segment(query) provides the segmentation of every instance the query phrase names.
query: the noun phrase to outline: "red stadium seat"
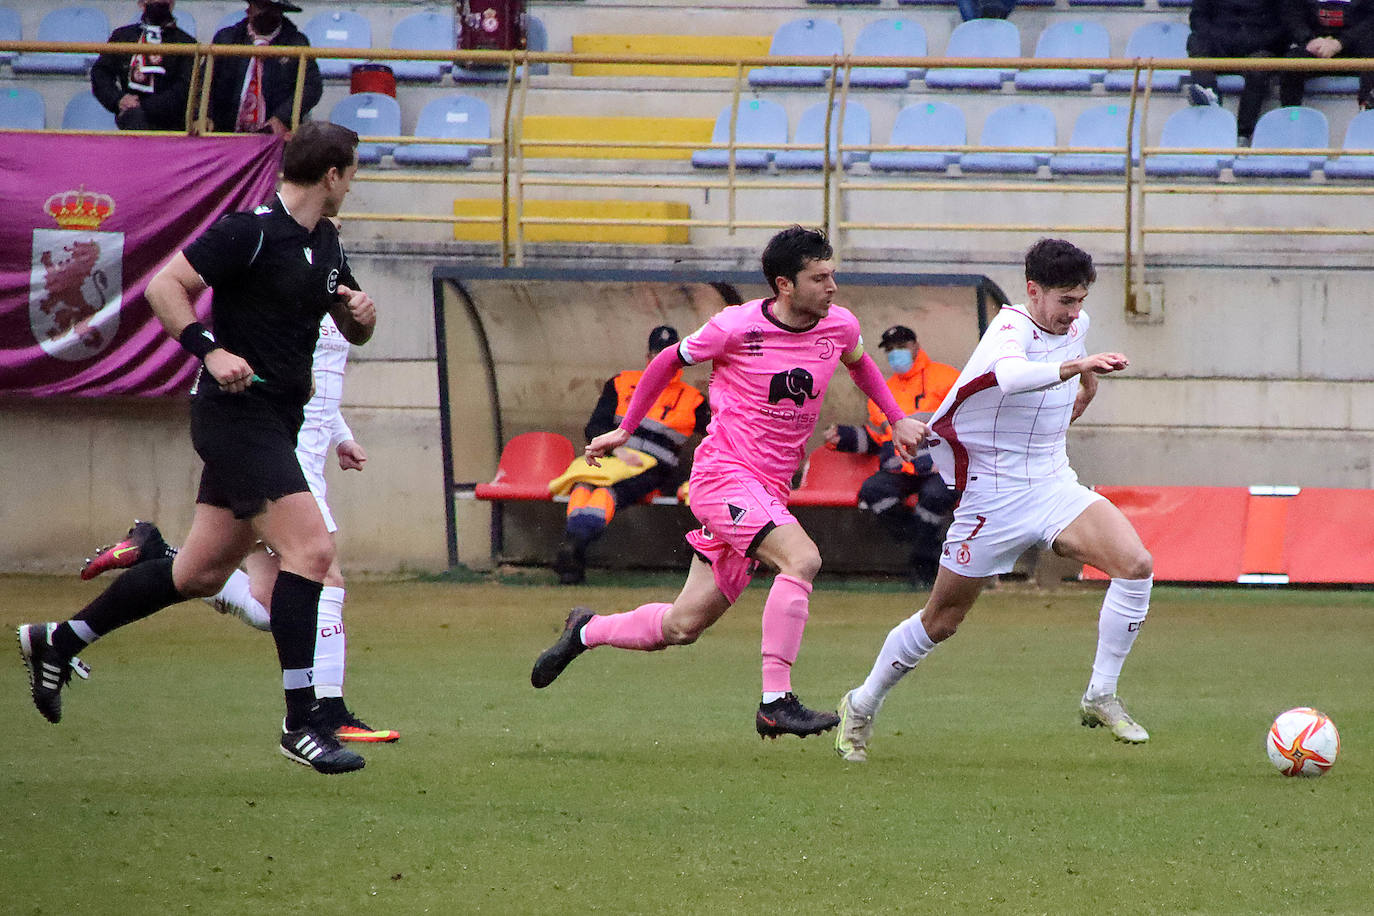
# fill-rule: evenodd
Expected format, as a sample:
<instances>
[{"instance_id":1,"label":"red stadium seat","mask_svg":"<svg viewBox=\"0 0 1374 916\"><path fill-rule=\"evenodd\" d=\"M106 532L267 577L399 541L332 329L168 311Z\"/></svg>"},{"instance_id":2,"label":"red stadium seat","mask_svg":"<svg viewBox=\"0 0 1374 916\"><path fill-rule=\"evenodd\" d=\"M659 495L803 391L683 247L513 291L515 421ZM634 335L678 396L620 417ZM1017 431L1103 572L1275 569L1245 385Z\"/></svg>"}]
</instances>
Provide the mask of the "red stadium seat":
<instances>
[{"instance_id":1,"label":"red stadium seat","mask_svg":"<svg viewBox=\"0 0 1374 916\"><path fill-rule=\"evenodd\" d=\"M811 453L801 485L791 495L788 505L850 507L857 506L859 489L864 480L878 469L878 457L841 452L823 446Z\"/></svg>"},{"instance_id":2,"label":"red stadium seat","mask_svg":"<svg viewBox=\"0 0 1374 916\"><path fill-rule=\"evenodd\" d=\"M502 450L496 475L491 482L477 485L474 492L475 498L483 500L550 500L548 482L563 473L575 457L574 447L567 437L556 433L536 431L521 434L510 440Z\"/></svg>"}]
</instances>

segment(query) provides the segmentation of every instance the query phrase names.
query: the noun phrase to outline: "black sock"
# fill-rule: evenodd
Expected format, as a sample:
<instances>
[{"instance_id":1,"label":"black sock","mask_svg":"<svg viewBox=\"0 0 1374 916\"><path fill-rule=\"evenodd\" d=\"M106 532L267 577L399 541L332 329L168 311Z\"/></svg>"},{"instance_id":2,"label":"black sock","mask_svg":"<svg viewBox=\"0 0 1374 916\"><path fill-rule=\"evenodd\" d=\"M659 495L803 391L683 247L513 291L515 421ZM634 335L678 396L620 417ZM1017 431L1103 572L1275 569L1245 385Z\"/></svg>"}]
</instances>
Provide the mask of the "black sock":
<instances>
[{"instance_id":1,"label":"black sock","mask_svg":"<svg viewBox=\"0 0 1374 916\"><path fill-rule=\"evenodd\" d=\"M139 620L173 604L186 600L176 589L172 577L173 559L165 558L140 563L125 571L103 592L71 619L84 622L97 639L120 627ZM69 622L60 625L53 631L52 644L59 653L69 657L75 654L88 643L77 635Z\"/></svg>"},{"instance_id":2,"label":"black sock","mask_svg":"<svg viewBox=\"0 0 1374 916\"><path fill-rule=\"evenodd\" d=\"M307 718L314 702L313 667L319 600L323 584L284 570L277 577L270 601L271 630L275 641L283 678L287 714L286 729L293 730L300 727Z\"/></svg>"}]
</instances>

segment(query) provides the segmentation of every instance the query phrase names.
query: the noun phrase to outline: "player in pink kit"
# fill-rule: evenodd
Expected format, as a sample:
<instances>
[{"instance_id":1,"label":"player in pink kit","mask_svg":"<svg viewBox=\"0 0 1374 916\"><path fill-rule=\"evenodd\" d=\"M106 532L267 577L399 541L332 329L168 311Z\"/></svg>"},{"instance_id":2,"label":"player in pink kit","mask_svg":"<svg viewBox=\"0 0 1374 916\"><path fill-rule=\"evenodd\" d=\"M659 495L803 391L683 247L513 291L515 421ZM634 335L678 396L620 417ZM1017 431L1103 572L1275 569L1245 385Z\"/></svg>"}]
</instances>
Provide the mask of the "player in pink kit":
<instances>
[{"instance_id":1,"label":"player in pink kit","mask_svg":"<svg viewBox=\"0 0 1374 916\"><path fill-rule=\"evenodd\" d=\"M1094 566L1112 577L1099 616L1098 644L1089 684L1080 704L1081 722L1089 726L1106 726L1119 741L1136 744L1148 741L1148 732L1132 719L1115 693L1121 669L1147 613L1152 583L1152 559L1126 517L1111 503L1079 484L1066 456L1065 439L1069 424L1080 416L1097 391L1097 376L1125 369L1130 364L1124 354L1109 352L1088 356L1083 342L1090 322L1081 306L1096 275L1090 256L1064 240L1042 239L1025 255L1028 305L1002 308L930 422L932 456L944 479L962 493L943 548L940 568L926 607L891 630L866 681L839 700L840 726L835 749L846 761L866 761L875 716L891 688L937 645L954 634L990 577L1010 571L1019 555L1031 546L1049 546L1057 553Z\"/></svg>"},{"instance_id":2,"label":"player in pink kit","mask_svg":"<svg viewBox=\"0 0 1374 916\"><path fill-rule=\"evenodd\" d=\"M925 434L925 425L902 414L873 359L864 353L858 320L847 309L832 304L836 289L832 249L822 233L795 226L773 237L762 255L762 268L776 297L725 308L678 345L664 350L648 365L619 427L590 441L584 453L591 464L625 442L678 368L711 360L713 367L709 396L713 416L706 437L696 451L690 481L691 509L703 527L686 535L695 553L684 587L674 603L650 603L626 613L599 616L583 606L571 610L560 639L537 659L530 678L536 688L546 687L585 649L603 645L646 651L692 643L734 604L761 563L778 571L765 603L762 619L762 695L755 726L761 737L818 734L838 724L836 714L807 709L792 692L790 677L809 612L809 597L821 560L816 546L787 508L791 480L802 460L830 379L841 361L862 391L877 403L893 426L894 441L904 456L913 452Z\"/></svg>"}]
</instances>

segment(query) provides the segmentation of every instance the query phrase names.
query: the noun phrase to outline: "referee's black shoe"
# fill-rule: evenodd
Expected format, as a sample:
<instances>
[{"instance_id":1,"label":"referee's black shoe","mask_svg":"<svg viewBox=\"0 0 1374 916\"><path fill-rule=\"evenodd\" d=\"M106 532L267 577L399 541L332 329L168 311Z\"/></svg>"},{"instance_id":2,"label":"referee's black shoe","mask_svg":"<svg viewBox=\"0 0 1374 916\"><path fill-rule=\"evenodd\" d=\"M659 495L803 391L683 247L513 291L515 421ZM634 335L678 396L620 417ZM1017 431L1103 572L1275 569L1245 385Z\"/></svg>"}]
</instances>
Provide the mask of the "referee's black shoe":
<instances>
[{"instance_id":1,"label":"referee's black shoe","mask_svg":"<svg viewBox=\"0 0 1374 916\"><path fill-rule=\"evenodd\" d=\"M74 669L72 660L65 657L54 648L51 642L52 623L21 624L16 631L21 657L28 670L32 699L39 712L51 723L58 723L62 715L61 690L69 681Z\"/></svg>"},{"instance_id":2,"label":"referee's black shoe","mask_svg":"<svg viewBox=\"0 0 1374 916\"><path fill-rule=\"evenodd\" d=\"M812 710L804 706L794 694L789 692L782 697L769 703L760 703L756 716L756 729L761 738L775 738L784 734L793 734L803 738L809 735L819 734L839 725L840 717L833 712Z\"/></svg>"},{"instance_id":3,"label":"referee's black shoe","mask_svg":"<svg viewBox=\"0 0 1374 916\"><path fill-rule=\"evenodd\" d=\"M587 647L581 641L582 629L595 613L585 606L577 606L570 611L565 621L565 627L557 641L536 660L531 673L531 683L536 688L546 687L556 679L573 659L585 651Z\"/></svg>"},{"instance_id":4,"label":"referee's black shoe","mask_svg":"<svg viewBox=\"0 0 1374 916\"><path fill-rule=\"evenodd\" d=\"M323 774L336 774L350 772L361 769L365 766L365 759L360 755L344 748L331 732L319 726L313 714L303 727L288 731L283 720L283 731L280 744L281 753L292 761L308 766Z\"/></svg>"}]
</instances>

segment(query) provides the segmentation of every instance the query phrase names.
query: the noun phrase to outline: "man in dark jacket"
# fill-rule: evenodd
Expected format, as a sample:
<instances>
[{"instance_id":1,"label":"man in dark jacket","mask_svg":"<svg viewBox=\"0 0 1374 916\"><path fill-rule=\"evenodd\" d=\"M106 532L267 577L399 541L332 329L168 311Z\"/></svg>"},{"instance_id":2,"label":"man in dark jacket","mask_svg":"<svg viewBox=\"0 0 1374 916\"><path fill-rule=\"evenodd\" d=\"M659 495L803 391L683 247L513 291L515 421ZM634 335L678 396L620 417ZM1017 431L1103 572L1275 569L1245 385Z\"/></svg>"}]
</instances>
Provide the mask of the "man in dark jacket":
<instances>
[{"instance_id":1,"label":"man in dark jacket","mask_svg":"<svg viewBox=\"0 0 1374 916\"><path fill-rule=\"evenodd\" d=\"M293 126L291 118L299 62L294 58L217 57L215 61L211 90L209 113L215 130L222 132L256 132L289 133ZM309 41L283 12L300 12L301 8L285 0L249 0L245 19L215 33L213 44L292 46L309 46ZM301 104L301 120L305 120L308 113L321 99L323 88L318 66L312 58L307 64Z\"/></svg>"},{"instance_id":2,"label":"man in dark jacket","mask_svg":"<svg viewBox=\"0 0 1374 916\"><path fill-rule=\"evenodd\" d=\"M1279 4L1284 0L1194 0L1189 17L1190 33L1187 46L1189 57L1258 58L1282 56L1288 49L1289 41L1280 18ZM1272 74L1264 71L1246 72L1238 107L1237 126L1239 136L1247 141L1252 135L1262 107L1268 95ZM1193 71L1190 99L1194 105L1220 105L1217 93L1217 74L1209 71Z\"/></svg>"},{"instance_id":3,"label":"man in dark jacket","mask_svg":"<svg viewBox=\"0 0 1374 916\"><path fill-rule=\"evenodd\" d=\"M1292 58L1315 58L1328 59L1338 57L1364 58L1374 56L1374 0L1281 0L1282 19L1291 44L1286 56ZM1300 71L1284 72L1280 78L1280 101L1283 106L1301 105L1307 79L1316 74ZM1374 108L1374 72L1366 71L1359 74L1359 103L1361 108Z\"/></svg>"},{"instance_id":4,"label":"man in dark jacket","mask_svg":"<svg viewBox=\"0 0 1374 916\"><path fill-rule=\"evenodd\" d=\"M124 130L184 130L186 125L186 109L193 62L193 56L141 53L132 55L107 53L99 56L92 68L90 76L93 94L105 108L115 114L117 127ZM141 15L139 22L115 28L107 40L112 43L123 42L147 44L153 46L170 43L193 43L195 39L175 25L172 11L175 0L139 0Z\"/></svg>"}]
</instances>

